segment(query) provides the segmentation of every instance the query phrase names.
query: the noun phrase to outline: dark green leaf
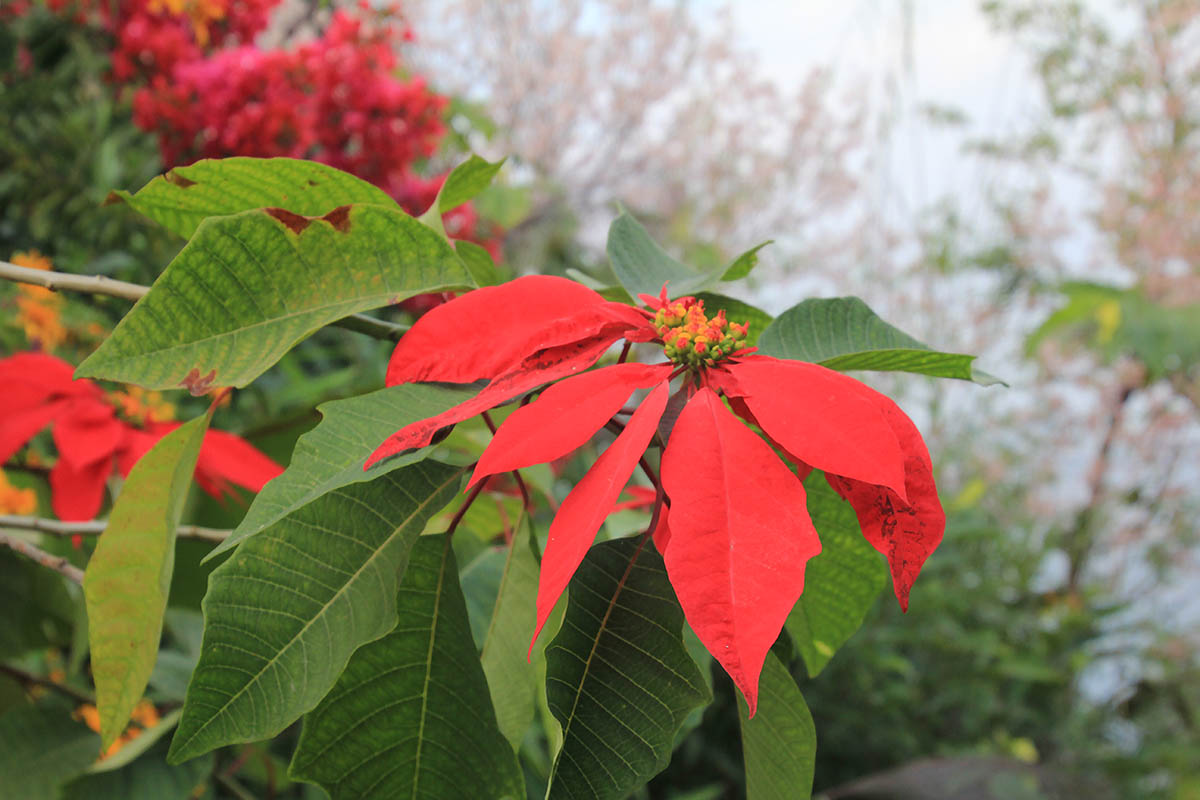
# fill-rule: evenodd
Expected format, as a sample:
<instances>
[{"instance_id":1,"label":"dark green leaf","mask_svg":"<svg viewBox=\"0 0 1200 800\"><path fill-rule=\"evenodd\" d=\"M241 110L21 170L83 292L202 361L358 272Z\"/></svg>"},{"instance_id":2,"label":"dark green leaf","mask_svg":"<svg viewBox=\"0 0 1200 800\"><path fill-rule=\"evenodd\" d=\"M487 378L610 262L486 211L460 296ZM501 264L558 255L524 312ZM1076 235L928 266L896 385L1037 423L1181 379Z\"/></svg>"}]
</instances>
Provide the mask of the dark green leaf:
<instances>
[{"instance_id":1,"label":"dark green leaf","mask_svg":"<svg viewBox=\"0 0 1200 800\"><path fill-rule=\"evenodd\" d=\"M398 580L413 544L428 519L452 499L464 470L426 461L381 476L368 483L354 484L332 491L243 542L230 559L212 573L204 600L205 630L201 657L190 683L183 716L172 744L171 761L176 764L222 745L272 737L324 698L356 648L389 632L396 624L395 600Z\"/></svg>"},{"instance_id":2,"label":"dark green leaf","mask_svg":"<svg viewBox=\"0 0 1200 800\"><path fill-rule=\"evenodd\" d=\"M592 546L569 586L567 612L559 633L547 648L546 692L549 706L562 728L562 746L554 762L548 797L623 798L663 769L669 761L675 735L691 711L712 699L709 689L682 641L683 613L668 581L661 557L651 547L639 548L638 539L621 539Z\"/></svg>"},{"instance_id":3,"label":"dark green leaf","mask_svg":"<svg viewBox=\"0 0 1200 800\"><path fill-rule=\"evenodd\" d=\"M168 765L165 760L167 748L164 742L137 759L116 769L90 772L77 778L63 788L62 800L185 800L199 796L196 792L207 783L213 767L213 755L207 755L176 766ZM124 754L124 748L115 755Z\"/></svg>"},{"instance_id":4,"label":"dark green leaf","mask_svg":"<svg viewBox=\"0 0 1200 800\"><path fill-rule=\"evenodd\" d=\"M265 207L279 207L303 216L321 216L340 206L355 204L374 204L396 208L395 201L379 188L340 170L315 162L284 158L236 158L206 159L187 166L173 168L132 195L124 191L114 192L109 198L123 200L140 213L185 238L190 238L204 218L228 215Z\"/></svg>"},{"instance_id":5,"label":"dark green leaf","mask_svg":"<svg viewBox=\"0 0 1200 800\"><path fill-rule=\"evenodd\" d=\"M0 616L0 658L11 659L31 649L43 648L52 644L61 646L70 642L75 614L75 607L60 576L4 548L0 550L0 608L5 609Z\"/></svg>"},{"instance_id":6,"label":"dark green leaf","mask_svg":"<svg viewBox=\"0 0 1200 800\"><path fill-rule=\"evenodd\" d=\"M407 384L387 388L348 399L328 402L318 407L323 419L316 427L298 439L288 468L259 492L243 520L229 537L210 553L206 560L231 549L243 540L328 493L342 487L371 480L378 476L424 459L432 449L426 448L385 460L368 472L363 469L364 462L385 439L407 424L433 416L470 398L477 390L446 385Z\"/></svg>"},{"instance_id":7,"label":"dark green leaf","mask_svg":"<svg viewBox=\"0 0 1200 800\"><path fill-rule=\"evenodd\" d=\"M805 482L808 510L822 543L822 552L806 565L804 592L784 624L806 665L810 676L815 677L844 643L861 625L865 616L887 583L888 573L883 559L862 535L854 509L830 488L822 473L814 471Z\"/></svg>"},{"instance_id":8,"label":"dark green leaf","mask_svg":"<svg viewBox=\"0 0 1200 800\"><path fill-rule=\"evenodd\" d=\"M746 277L758 263L758 251L767 245L772 244L774 240L766 240L740 255L726 267L721 277L721 281L732 281Z\"/></svg>"},{"instance_id":9,"label":"dark green leaf","mask_svg":"<svg viewBox=\"0 0 1200 800\"><path fill-rule=\"evenodd\" d=\"M68 711L53 708L27 707L13 710L0 716L0 796L14 800L58 800L60 786L86 769L100 754L100 738L85 726L71 719Z\"/></svg>"},{"instance_id":10,"label":"dark green leaf","mask_svg":"<svg viewBox=\"0 0 1200 800\"><path fill-rule=\"evenodd\" d=\"M607 242L607 253L618 280L633 298L643 293L657 297L664 284L669 282L668 295L674 297L693 294L716 283L725 269L709 274L700 273L670 256L653 240L643 226L625 211L610 226Z\"/></svg>"},{"instance_id":11,"label":"dark green leaf","mask_svg":"<svg viewBox=\"0 0 1200 800\"><path fill-rule=\"evenodd\" d=\"M357 650L327 697L307 717L290 770L292 777L321 784L335 800L390 800L397 797L418 798L524 799L523 781L516 758L499 730L471 635L453 552L445 535L422 536L415 544L395 601L400 616L394 632Z\"/></svg>"},{"instance_id":12,"label":"dark green leaf","mask_svg":"<svg viewBox=\"0 0 1200 800\"><path fill-rule=\"evenodd\" d=\"M536 623L536 600L540 566L533 550L533 525L523 524L518 527L512 542L481 657L482 666L491 690L492 702L500 729L514 750L518 749L535 713L536 669L528 658L530 639Z\"/></svg>"},{"instance_id":13,"label":"dark green leaf","mask_svg":"<svg viewBox=\"0 0 1200 800\"><path fill-rule=\"evenodd\" d=\"M490 185L495 176L504 164L506 159L492 163L472 154L469 159L455 167L448 176L438 195L437 206L441 213L445 213L471 200Z\"/></svg>"},{"instance_id":14,"label":"dark green leaf","mask_svg":"<svg viewBox=\"0 0 1200 800\"><path fill-rule=\"evenodd\" d=\"M163 437L132 467L86 569L83 586L87 609L92 673L96 688L102 745L106 750L124 730L133 708L142 697L156 661L174 564L175 534L211 414L207 414L183 424Z\"/></svg>"},{"instance_id":15,"label":"dark green leaf","mask_svg":"<svg viewBox=\"0 0 1200 800\"><path fill-rule=\"evenodd\" d=\"M817 740L814 723L803 697L790 673L774 654L770 653L766 658L759 682L759 701L754 719L747 719L748 710L743 698L737 692L746 778L746 800L806 800L811 797Z\"/></svg>"},{"instance_id":16,"label":"dark green leaf","mask_svg":"<svg viewBox=\"0 0 1200 800\"><path fill-rule=\"evenodd\" d=\"M751 347L756 346L761 334L771 323L773 319L770 315L758 308L742 301L722 295L709 292L703 292L696 295L697 299L704 300L706 313L710 316L719 310L724 310L729 321L740 323L749 322L749 327L744 346Z\"/></svg>"},{"instance_id":17,"label":"dark green leaf","mask_svg":"<svg viewBox=\"0 0 1200 800\"><path fill-rule=\"evenodd\" d=\"M472 285L470 275L446 240L398 209L363 205L339 207L325 217L310 218L268 208L203 221L190 241L96 351L77 370L78 377L100 377L155 388L185 388L199 394L214 386L244 386L267 369L294 345L324 325L363 310L384 306L420 293L443 291Z\"/></svg>"},{"instance_id":18,"label":"dark green leaf","mask_svg":"<svg viewBox=\"0 0 1200 800\"><path fill-rule=\"evenodd\" d=\"M911 372L939 377L963 379L986 385L998 384L999 380L972 367L974 356L936 351L882 320L860 299L853 297L805 300L782 314L762 332L758 342L759 351L767 355L817 363L835 370L875 370Z\"/></svg>"}]
</instances>

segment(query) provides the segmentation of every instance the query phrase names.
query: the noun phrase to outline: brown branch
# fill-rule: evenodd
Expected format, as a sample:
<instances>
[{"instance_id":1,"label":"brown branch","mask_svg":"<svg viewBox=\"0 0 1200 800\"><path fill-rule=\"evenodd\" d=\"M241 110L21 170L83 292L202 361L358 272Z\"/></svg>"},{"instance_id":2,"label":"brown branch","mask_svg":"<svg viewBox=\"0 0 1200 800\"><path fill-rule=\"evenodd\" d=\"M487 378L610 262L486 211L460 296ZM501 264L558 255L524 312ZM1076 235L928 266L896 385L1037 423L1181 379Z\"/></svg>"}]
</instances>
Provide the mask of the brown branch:
<instances>
[{"instance_id":1,"label":"brown branch","mask_svg":"<svg viewBox=\"0 0 1200 800\"><path fill-rule=\"evenodd\" d=\"M96 701L95 697L81 690L63 683L59 683L7 664L0 664L0 674L5 674L26 686L41 686L58 692L74 699L81 703L95 705Z\"/></svg>"},{"instance_id":2,"label":"brown branch","mask_svg":"<svg viewBox=\"0 0 1200 800\"><path fill-rule=\"evenodd\" d=\"M79 275L68 273L38 270L19 266L0 260L0 279L36 285L55 291L67 291L116 297L136 302L149 292L151 287L112 279L98 275ZM355 314L331 323L332 325L368 335L374 338L396 342L407 331L407 327L361 314Z\"/></svg>"},{"instance_id":3,"label":"brown branch","mask_svg":"<svg viewBox=\"0 0 1200 800\"><path fill-rule=\"evenodd\" d=\"M60 536L84 535L88 536L102 534L107 525L107 521L95 520L80 522L67 522L31 516L0 515L0 528L10 528L34 531L45 534ZM194 538L212 542L220 542L229 537L231 531L183 524L176 529L176 535L181 538Z\"/></svg>"},{"instance_id":4,"label":"brown branch","mask_svg":"<svg viewBox=\"0 0 1200 800\"><path fill-rule=\"evenodd\" d=\"M64 557L55 556L17 537L0 532L0 544L7 547L39 564L55 571L77 584L82 584L84 572L73 565Z\"/></svg>"}]
</instances>

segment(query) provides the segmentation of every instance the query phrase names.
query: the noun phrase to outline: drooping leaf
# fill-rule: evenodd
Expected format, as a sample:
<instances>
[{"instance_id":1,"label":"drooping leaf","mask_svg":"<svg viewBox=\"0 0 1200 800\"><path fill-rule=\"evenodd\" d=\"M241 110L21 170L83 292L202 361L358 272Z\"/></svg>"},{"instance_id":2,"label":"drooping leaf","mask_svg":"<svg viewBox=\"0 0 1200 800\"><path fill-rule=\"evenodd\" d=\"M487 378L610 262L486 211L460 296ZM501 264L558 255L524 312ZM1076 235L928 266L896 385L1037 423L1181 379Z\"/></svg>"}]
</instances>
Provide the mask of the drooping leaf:
<instances>
[{"instance_id":1,"label":"drooping leaf","mask_svg":"<svg viewBox=\"0 0 1200 800\"><path fill-rule=\"evenodd\" d=\"M703 678L682 641L683 616L659 556L650 546L640 547L638 539L622 539L597 544L588 553L570 585L566 615L558 634L547 647L546 693L549 707L562 728L562 743L552 769L548 797L623 798L663 769L668 763L675 735L689 713L712 698Z\"/></svg>"},{"instance_id":2,"label":"drooping leaf","mask_svg":"<svg viewBox=\"0 0 1200 800\"><path fill-rule=\"evenodd\" d=\"M289 773L294 777L323 785L335 800L388 800L399 797L434 800L451 797L524 799L523 781L514 753L497 727L485 678L471 636L453 552L445 535L422 536L413 547L395 602L400 617L392 633L357 650L329 694L307 717Z\"/></svg>"},{"instance_id":3,"label":"drooping leaf","mask_svg":"<svg viewBox=\"0 0 1200 800\"><path fill-rule=\"evenodd\" d=\"M81 723L74 721L66 710L48 707L21 707L0 715L0 789L3 797L24 800L58 800L61 785L84 771L100 752L100 738Z\"/></svg>"},{"instance_id":4,"label":"drooping leaf","mask_svg":"<svg viewBox=\"0 0 1200 800\"><path fill-rule=\"evenodd\" d=\"M166 764L167 747L165 742L152 748L142 756L116 769L88 772L72 781L64 787L61 800L139 800L144 797L159 800L188 800L202 795L198 794L208 782L213 766L213 756L209 754L178 765ZM115 755L124 753L124 748Z\"/></svg>"},{"instance_id":5,"label":"drooping leaf","mask_svg":"<svg viewBox=\"0 0 1200 800\"><path fill-rule=\"evenodd\" d=\"M770 244L772 244L774 240L767 240L746 251L733 260L725 269L721 277L721 281L732 281L744 278L754 269L758 262L758 251Z\"/></svg>"},{"instance_id":6,"label":"drooping leaf","mask_svg":"<svg viewBox=\"0 0 1200 800\"><path fill-rule=\"evenodd\" d=\"M625 403L634 391L663 382L673 370L673 364L620 363L604 367L567 378L550 386L533 402L514 411L503 423L481 457L471 479L470 485L488 476L560 458L586 443Z\"/></svg>"},{"instance_id":7,"label":"drooping leaf","mask_svg":"<svg viewBox=\"0 0 1200 800\"><path fill-rule=\"evenodd\" d=\"M537 600L537 624L534 631L535 640L562 593L566 588L605 519L612 511L621 492L654 434L668 400L669 384L665 381L656 386L634 412L625 428L566 497L552 521L540 571Z\"/></svg>"},{"instance_id":8,"label":"drooping leaf","mask_svg":"<svg viewBox=\"0 0 1200 800\"><path fill-rule=\"evenodd\" d=\"M338 207L322 217L307 217L279 209L261 209L203 221L190 241L96 351L75 371L78 377L100 377L155 388L186 388L198 395L213 386L244 386L268 368L293 346L324 325L357 312L398 302L412 295L471 286L471 277L446 240L394 207L359 205Z\"/></svg>"},{"instance_id":9,"label":"drooping leaf","mask_svg":"<svg viewBox=\"0 0 1200 800\"><path fill-rule=\"evenodd\" d=\"M747 700L751 715L755 713L759 673L766 655L803 590L806 562L822 549L806 510L804 487L767 445L731 413L711 389L701 388L680 415L662 459L662 483L671 503L669 515L670 536L664 556L669 577L693 630L734 681Z\"/></svg>"},{"instance_id":10,"label":"drooping leaf","mask_svg":"<svg viewBox=\"0 0 1200 800\"><path fill-rule=\"evenodd\" d=\"M234 214L253 209L277 206L302 216L321 216L340 206L352 204L374 204L396 208L396 202L380 188L347 173L317 162L285 158L235 158L207 159L170 170L133 194L123 191L112 192L108 201L122 200L143 215L184 238L190 238L204 218Z\"/></svg>"},{"instance_id":11,"label":"drooping leaf","mask_svg":"<svg viewBox=\"0 0 1200 800\"><path fill-rule=\"evenodd\" d=\"M498 285L504 281L499 269L486 248L468 240L455 240L454 245L457 253L469 271L475 283L481 287Z\"/></svg>"},{"instance_id":12,"label":"drooping leaf","mask_svg":"<svg viewBox=\"0 0 1200 800\"><path fill-rule=\"evenodd\" d=\"M488 187L507 159L502 159L496 162L489 162L475 155L471 155L467 160L454 167L444 182L437 199L437 206L441 213L445 213L473 199L481 192Z\"/></svg>"},{"instance_id":13,"label":"drooping leaf","mask_svg":"<svg viewBox=\"0 0 1200 800\"><path fill-rule=\"evenodd\" d=\"M717 310L724 310L728 320L733 322L749 324L748 332L744 343L744 347L753 347L757 345L758 338L761 334L773 320L771 316L757 307L736 299L710 292L701 292L694 296L704 302L706 313L711 317Z\"/></svg>"},{"instance_id":14,"label":"drooping leaf","mask_svg":"<svg viewBox=\"0 0 1200 800\"><path fill-rule=\"evenodd\" d=\"M759 337L758 346L761 354L816 363L839 371L858 370L906 371L938 377L963 379L986 385L1000 383L998 379L973 367L974 356L936 351L884 321L861 300L855 297L807 299L780 315Z\"/></svg>"},{"instance_id":15,"label":"drooping leaf","mask_svg":"<svg viewBox=\"0 0 1200 800\"><path fill-rule=\"evenodd\" d=\"M737 385L725 386L726 394L741 397L765 433L792 455L810 466L872 484L890 487L903 497L905 484L904 455L890 424L872 396L863 396L865 385L853 378L815 364L751 355L726 368Z\"/></svg>"},{"instance_id":16,"label":"drooping leaf","mask_svg":"<svg viewBox=\"0 0 1200 800\"><path fill-rule=\"evenodd\" d=\"M640 223L625 211L610 226L607 241L607 253L617 279L634 299L640 294L648 294L657 297L664 284L668 284L668 296L675 297L694 294L717 283L725 271L724 267L713 273L700 273L672 257L654 240Z\"/></svg>"},{"instance_id":17,"label":"drooping leaf","mask_svg":"<svg viewBox=\"0 0 1200 800\"><path fill-rule=\"evenodd\" d=\"M535 714L536 670L528 658L527 640L536 622L535 607L539 565L533 549L534 530L530 522L518 527L510 547L499 591L489 625L481 658L482 666L486 676L499 729L516 751Z\"/></svg>"},{"instance_id":18,"label":"drooping leaf","mask_svg":"<svg viewBox=\"0 0 1200 800\"><path fill-rule=\"evenodd\" d=\"M188 688L183 717L173 740L170 759L175 764L227 744L269 738L315 706L331 687L356 648L389 632L396 624L396 586L414 542L428 519L447 503L460 485L462 470L425 460L363 483L341 487L300 508L244 542L231 558L212 573L204 601L205 631L201 657Z\"/></svg>"},{"instance_id":19,"label":"drooping leaf","mask_svg":"<svg viewBox=\"0 0 1200 800\"><path fill-rule=\"evenodd\" d=\"M774 654L768 654L760 681L760 699L758 712L753 719L748 719L745 701L738 697L746 781L746 800L807 800L811 796L817 743L815 726L808 708L800 691L788 670Z\"/></svg>"},{"instance_id":20,"label":"drooping leaf","mask_svg":"<svg viewBox=\"0 0 1200 800\"><path fill-rule=\"evenodd\" d=\"M810 677L818 675L835 653L858 628L886 583L888 572L879 556L862 535L853 509L830 488L822 474L813 472L805 482L808 511L822 543L822 552L809 561L806 569L805 590L785 622L785 627L806 665Z\"/></svg>"},{"instance_id":21,"label":"drooping leaf","mask_svg":"<svg viewBox=\"0 0 1200 800\"><path fill-rule=\"evenodd\" d=\"M317 407L323 418L316 428L300 437L296 444L287 470L258 493L242 521L230 536L207 556L206 560L231 549L245 539L324 495L341 487L374 479L379 475L424 459L430 451L421 450L392 459L367 473L361 467L374 450L399 426L437 414L470 398L476 391L470 387L423 385L403 385L384 389L347 399L328 402Z\"/></svg>"},{"instance_id":22,"label":"drooping leaf","mask_svg":"<svg viewBox=\"0 0 1200 800\"><path fill-rule=\"evenodd\" d=\"M135 464L124 484L86 569L83 585L87 608L92 671L95 684L103 747L107 749L123 731L135 706L143 694L156 660L174 564L175 534L210 417L211 412L184 424L165 436Z\"/></svg>"}]
</instances>

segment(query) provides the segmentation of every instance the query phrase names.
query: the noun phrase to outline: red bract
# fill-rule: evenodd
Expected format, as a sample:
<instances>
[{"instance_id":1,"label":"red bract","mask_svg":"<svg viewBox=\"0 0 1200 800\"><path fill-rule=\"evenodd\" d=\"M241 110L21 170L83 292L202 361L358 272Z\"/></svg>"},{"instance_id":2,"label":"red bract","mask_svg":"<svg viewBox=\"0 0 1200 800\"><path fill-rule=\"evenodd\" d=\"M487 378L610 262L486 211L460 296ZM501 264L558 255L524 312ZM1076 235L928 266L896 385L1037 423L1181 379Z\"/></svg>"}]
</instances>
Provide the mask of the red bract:
<instances>
[{"instance_id":1,"label":"red bract","mask_svg":"<svg viewBox=\"0 0 1200 800\"><path fill-rule=\"evenodd\" d=\"M580 446L606 425L620 434L566 498L553 521L542 562L537 607L537 631L541 629L607 515L620 506L618 496L653 439L663 445L660 488L652 502L657 518L653 536L689 624L744 694L753 715L762 662L803 589L805 564L822 549L808 512L801 478L816 467L857 512L865 537L889 560L897 598L906 609L911 582L942 537L944 522L927 451L916 428L892 401L852 378L814 364L757 355L742 346L747 327L706 315L701 300L643 297L651 312L607 301L597 293L563 278L537 276L471 292L436 308L417 321L395 349L388 373L388 385L419 381L489 382L474 399L396 432L370 457L369 463L430 442L438 430L558 380L506 419L477 463L471 485L489 476L560 458ZM668 359L655 364L621 363L588 371L612 345L623 338L628 343L658 342ZM624 426L615 421L625 402L638 390L650 390ZM666 414L673 379L680 381L671 404L678 416ZM776 455L771 443L784 453L792 468ZM745 422L762 429L761 438Z\"/></svg>"},{"instance_id":2,"label":"red bract","mask_svg":"<svg viewBox=\"0 0 1200 800\"><path fill-rule=\"evenodd\" d=\"M126 476L139 458L178 423L151 422L138 426L119 418L113 402L90 380L72 380L73 367L62 360L44 354L24 353L0 360L0 464L6 461L49 423L59 458L50 473L53 511L62 520L88 520L100 511L107 481L114 470ZM244 440L229 433L212 430L205 435L194 476L200 487L217 498L229 492L230 482L256 492L283 469Z\"/></svg>"}]
</instances>

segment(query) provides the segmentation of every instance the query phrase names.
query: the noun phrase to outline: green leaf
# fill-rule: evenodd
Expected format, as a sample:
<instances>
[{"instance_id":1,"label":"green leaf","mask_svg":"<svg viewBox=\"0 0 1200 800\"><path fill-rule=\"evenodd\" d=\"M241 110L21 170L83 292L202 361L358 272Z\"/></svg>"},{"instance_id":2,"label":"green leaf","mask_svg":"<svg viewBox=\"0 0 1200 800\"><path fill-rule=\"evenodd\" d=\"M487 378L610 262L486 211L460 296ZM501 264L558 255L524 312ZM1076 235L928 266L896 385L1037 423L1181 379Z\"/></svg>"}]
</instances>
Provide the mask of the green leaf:
<instances>
[{"instance_id":1,"label":"green leaf","mask_svg":"<svg viewBox=\"0 0 1200 800\"><path fill-rule=\"evenodd\" d=\"M861 625L867 613L889 580L885 562L863 536L853 508L830 488L823 474L815 470L805 482L808 509L822 544L822 552L806 565L804 591L785 623L785 627L806 665L810 678L818 675L835 653Z\"/></svg>"},{"instance_id":2,"label":"green leaf","mask_svg":"<svg viewBox=\"0 0 1200 800\"><path fill-rule=\"evenodd\" d=\"M395 599L398 580L416 539L429 517L446 505L461 483L462 469L424 461L366 482L340 488L301 508L244 542L229 560L213 571L204 601L205 629L200 660L189 684L183 717L172 743L170 760L176 764L226 744L270 738L321 701L357 647L386 634L396 625Z\"/></svg>"},{"instance_id":3,"label":"green leaf","mask_svg":"<svg viewBox=\"0 0 1200 800\"><path fill-rule=\"evenodd\" d=\"M469 159L455 167L448 176L439 192L436 205L439 210L443 214L471 200L490 185L495 176L504 164L506 159L495 162L489 162L475 155L471 155Z\"/></svg>"},{"instance_id":4,"label":"green leaf","mask_svg":"<svg viewBox=\"0 0 1200 800\"><path fill-rule=\"evenodd\" d=\"M382 190L352 175L316 162L284 158L236 158L202 160L188 166L173 168L164 175L155 178L135 194L117 190L110 195L109 202L123 201L140 213L184 238L190 238L204 218L228 215L265 207L279 207L303 216L323 216L337 207L352 204L374 204L396 208L396 202Z\"/></svg>"},{"instance_id":5,"label":"green leaf","mask_svg":"<svg viewBox=\"0 0 1200 800\"><path fill-rule=\"evenodd\" d=\"M487 249L473 242L466 240L456 240L454 244L457 253L462 260L477 285L482 286L493 286L502 283L503 279L498 268Z\"/></svg>"},{"instance_id":6,"label":"green leaf","mask_svg":"<svg viewBox=\"0 0 1200 800\"><path fill-rule=\"evenodd\" d=\"M774 653L768 653L760 678L758 707L754 719L747 719L748 710L743 698L737 692L746 778L746 800L806 800L811 797L816 749L816 731L810 712L792 676Z\"/></svg>"},{"instance_id":7,"label":"green leaf","mask_svg":"<svg viewBox=\"0 0 1200 800\"><path fill-rule=\"evenodd\" d=\"M0 656L6 659L15 658L28 650L44 648L49 645L63 646L71 642L75 607L61 576L5 549L0 550L0 608L5 609L0 616Z\"/></svg>"},{"instance_id":8,"label":"green leaf","mask_svg":"<svg viewBox=\"0 0 1200 800\"><path fill-rule=\"evenodd\" d=\"M131 741L124 745L115 753L91 765L87 771L89 773L98 773L116 770L134 762L149 750L177 725L183 709L177 708L164 716L153 726L145 730ZM161 757L165 758L165 746Z\"/></svg>"},{"instance_id":9,"label":"green leaf","mask_svg":"<svg viewBox=\"0 0 1200 800\"><path fill-rule=\"evenodd\" d=\"M683 614L666 575L661 557L651 548L639 548L639 539L620 539L592 546L570 584L566 615L560 631L547 648L546 700L562 728L562 746L552 768L548 797L623 798L668 765L675 736L691 710L708 702L712 696L682 640Z\"/></svg>"},{"instance_id":10,"label":"green leaf","mask_svg":"<svg viewBox=\"0 0 1200 800\"><path fill-rule=\"evenodd\" d=\"M4 797L22 800L58 800L60 786L68 780L82 773L100 753L100 738L83 725L72 720L67 711L48 707L26 707L12 710L0 716L0 792Z\"/></svg>"},{"instance_id":11,"label":"green leaf","mask_svg":"<svg viewBox=\"0 0 1200 800\"><path fill-rule=\"evenodd\" d=\"M93 770L75 779L64 787L61 800L140 800L144 798L156 800L187 800L201 795L197 791L207 784L213 768L213 755L207 755L176 766L168 765L165 760L167 748L164 742L141 757L124 764L120 768L100 771ZM132 745L128 745L114 756L99 763L103 764L122 754ZM147 735L143 734L134 740L135 744Z\"/></svg>"},{"instance_id":12,"label":"green leaf","mask_svg":"<svg viewBox=\"0 0 1200 800\"><path fill-rule=\"evenodd\" d=\"M212 411L182 425L162 438L133 466L114 505L107 524L88 563L83 582L87 610L92 674L95 683L103 749L107 749L124 730L134 707L142 697L157 657L174 563L175 534Z\"/></svg>"},{"instance_id":13,"label":"green leaf","mask_svg":"<svg viewBox=\"0 0 1200 800\"><path fill-rule=\"evenodd\" d=\"M938 377L968 380L984 385L1000 383L998 379L972 367L975 356L936 351L882 320L860 299L853 297L805 300L782 314L762 332L758 342L760 352L767 355L816 363L837 370L874 370L911 372Z\"/></svg>"},{"instance_id":14,"label":"green leaf","mask_svg":"<svg viewBox=\"0 0 1200 800\"><path fill-rule=\"evenodd\" d=\"M456 563L445 534L423 536L415 544L395 601L400 617L392 633L357 650L332 690L306 718L289 774L295 778L321 784L335 800L389 800L397 797L438 799L445 798L524 798L523 780L516 758L498 728L470 631Z\"/></svg>"},{"instance_id":15,"label":"green leaf","mask_svg":"<svg viewBox=\"0 0 1200 800\"><path fill-rule=\"evenodd\" d=\"M706 313L710 316L719 310L725 310L727 320L740 323L748 321L749 325L745 346L752 347L756 345L763 331L772 323L773 319L769 314L754 306L739 300L710 292L703 292L696 295L697 299L704 301Z\"/></svg>"},{"instance_id":16,"label":"green leaf","mask_svg":"<svg viewBox=\"0 0 1200 800\"><path fill-rule=\"evenodd\" d=\"M416 294L472 285L470 275L446 240L397 209L362 205L341 207L320 218L302 217L273 208L204 220L184 248L102 344L76 371L77 377L100 377L159 389L183 387L200 394L213 386L244 386L275 363L289 349L322 326L357 312L390 304Z\"/></svg>"},{"instance_id":17,"label":"green leaf","mask_svg":"<svg viewBox=\"0 0 1200 800\"><path fill-rule=\"evenodd\" d=\"M407 424L436 415L470 398L477 390L444 385L407 384L387 388L348 399L328 402L318 407L323 419L316 427L297 440L288 468L258 493L242 521L228 538L210 552L205 561L233 548L243 540L338 488L367 481L426 458L433 448L424 448L386 460L369 471L363 469L364 462L385 439Z\"/></svg>"},{"instance_id":18,"label":"green leaf","mask_svg":"<svg viewBox=\"0 0 1200 800\"><path fill-rule=\"evenodd\" d=\"M766 240L740 255L726 267L721 277L721 281L731 281L745 278L754 268L758 262L758 251L771 243L775 240Z\"/></svg>"},{"instance_id":19,"label":"green leaf","mask_svg":"<svg viewBox=\"0 0 1200 800\"><path fill-rule=\"evenodd\" d=\"M657 297L664 284L669 282L668 294L672 297L694 294L716 283L725 269L712 273L700 273L667 254L650 236L644 227L625 211L610 226L607 242L607 253L618 280L634 299L640 294L648 294Z\"/></svg>"},{"instance_id":20,"label":"green leaf","mask_svg":"<svg viewBox=\"0 0 1200 800\"><path fill-rule=\"evenodd\" d=\"M536 670L528 658L530 638L536 624L536 600L539 575L539 564L533 548L533 526L527 522L519 526L510 547L498 595L487 634L481 658L500 730L515 750L519 749L522 740L535 715L536 697Z\"/></svg>"}]
</instances>

